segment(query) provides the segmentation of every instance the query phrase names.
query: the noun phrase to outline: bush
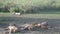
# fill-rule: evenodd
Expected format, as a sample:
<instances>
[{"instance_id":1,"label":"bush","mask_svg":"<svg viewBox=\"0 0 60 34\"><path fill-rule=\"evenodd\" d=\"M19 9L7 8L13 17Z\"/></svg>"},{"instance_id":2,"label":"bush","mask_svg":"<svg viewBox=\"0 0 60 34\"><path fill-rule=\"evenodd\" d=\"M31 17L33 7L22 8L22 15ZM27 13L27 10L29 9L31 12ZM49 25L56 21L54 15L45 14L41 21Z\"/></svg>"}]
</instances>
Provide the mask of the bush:
<instances>
[{"instance_id":1,"label":"bush","mask_svg":"<svg viewBox=\"0 0 60 34\"><path fill-rule=\"evenodd\" d=\"M30 0L32 1L29 0L13 0L15 1L11 0L6 1L8 0L3 0L1 1L0 2L0 12L12 12L10 13L14 12L27 13L35 13L39 11L43 11L52 10L60 10L60 0ZM17 3L16 1L17 1L19 2Z\"/></svg>"}]
</instances>

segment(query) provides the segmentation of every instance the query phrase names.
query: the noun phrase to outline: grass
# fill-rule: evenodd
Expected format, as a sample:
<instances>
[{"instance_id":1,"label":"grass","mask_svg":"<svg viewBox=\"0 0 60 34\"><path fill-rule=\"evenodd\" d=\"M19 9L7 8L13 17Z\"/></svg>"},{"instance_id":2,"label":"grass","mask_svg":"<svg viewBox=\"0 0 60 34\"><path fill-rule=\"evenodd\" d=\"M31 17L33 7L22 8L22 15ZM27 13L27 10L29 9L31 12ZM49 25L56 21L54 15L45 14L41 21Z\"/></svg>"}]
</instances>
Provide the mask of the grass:
<instances>
[{"instance_id":1,"label":"grass","mask_svg":"<svg viewBox=\"0 0 60 34\"><path fill-rule=\"evenodd\" d=\"M60 14L45 14L47 13L43 14L22 14L21 16L15 15L10 14L12 13L0 13L0 23L4 23L2 24L0 24L0 28L1 26L4 27L4 25L7 26L5 23L15 23L19 25L22 24L24 24L24 22L31 23L31 22L35 22L38 21L36 22L44 21L48 21L49 24L50 22L52 26L60 25ZM43 30L37 31L33 31L27 32L29 31L24 32L14 33L15 34L60 34L59 32L60 30L59 31L54 29L55 30ZM57 33L57 31L58 31L58 32Z\"/></svg>"},{"instance_id":2,"label":"grass","mask_svg":"<svg viewBox=\"0 0 60 34\"><path fill-rule=\"evenodd\" d=\"M54 13L50 14L45 13L43 14L44 13L40 14L26 14L18 15L14 15L11 13L0 13L0 17L20 17L31 18L43 18L54 19L60 19L60 15L58 11L58 14L52 14Z\"/></svg>"},{"instance_id":3,"label":"grass","mask_svg":"<svg viewBox=\"0 0 60 34\"><path fill-rule=\"evenodd\" d=\"M54 19L59 19L60 18L60 14L25 14L23 15L22 16L22 17L33 18L43 18Z\"/></svg>"}]
</instances>

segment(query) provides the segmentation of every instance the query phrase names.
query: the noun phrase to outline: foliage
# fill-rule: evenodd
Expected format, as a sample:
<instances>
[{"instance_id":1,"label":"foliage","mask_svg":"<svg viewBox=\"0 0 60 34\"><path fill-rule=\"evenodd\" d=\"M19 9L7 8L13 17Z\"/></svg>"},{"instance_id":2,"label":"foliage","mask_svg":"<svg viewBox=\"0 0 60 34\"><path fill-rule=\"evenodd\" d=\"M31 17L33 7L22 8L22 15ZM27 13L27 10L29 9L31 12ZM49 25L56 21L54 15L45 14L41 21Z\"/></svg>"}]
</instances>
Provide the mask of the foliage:
<instances>
[{"instance_id":1,"label":"foliage","mask_svg":"<svg viewBox=\"0 0 60 34\"><path fill-rule=\"evenodd\" d=\"M0 12L12 12L10 13L15 12L28 13L35 13L39 11L52 10L60 10L60 0L0 0Z\"/></svg>"}]
</instances>

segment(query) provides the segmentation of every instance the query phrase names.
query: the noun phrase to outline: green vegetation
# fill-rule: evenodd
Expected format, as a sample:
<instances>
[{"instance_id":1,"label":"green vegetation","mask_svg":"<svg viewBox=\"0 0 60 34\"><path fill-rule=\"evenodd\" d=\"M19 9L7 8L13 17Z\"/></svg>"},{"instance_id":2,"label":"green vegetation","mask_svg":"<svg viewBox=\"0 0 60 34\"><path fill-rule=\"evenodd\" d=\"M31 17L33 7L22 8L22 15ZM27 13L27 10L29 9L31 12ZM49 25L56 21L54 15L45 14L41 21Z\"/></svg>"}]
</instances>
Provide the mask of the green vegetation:
<instances>
[{"instance_id":1,"label":"green vegetation","mask_svg":"<svg viewBox=\"0 0 60 34\"><path fill-rule=\"evenodd\" d=\"M34 13L42 11L48 11L56 10L60 10L60 0L0 0L0 12L8 12L13 13L14 12L27 13ZM56 11L54 11L54 12L55 12Z\"/></svg>"},{"instance_id":2,"label":"green vegetation","mask_svg":"<svg viewBox=\"0 0 60 34\"><path fill-rule=\"evenodd\" d=\"M9 17L12 17L13 20L13 17L17 17L20 18L18 17L27 18L42 18L53 19L60 19L60 14L24 14L20 16L18 15L12 15L9 13L3 13L5 14L1 13L0 16L0 17L4 18L7 17L5 18ZM6 20L7 19L5 19L5 20Z\"/></svg>"},{"instance_id":3,"label":"green vegetation","mask_svg":"<svg viewBox=\"0 0 60 34\"><path fill-rule=\"evenodd\" d=\"M38 23L38 22L44 22L44 21L48 21L48 23L51 23L51 25L55 27L55 25L60 25L60 0L0 0L0 23L2 23L2 24L0 24L0 29L1 27L5 27L6 26L6 24L8 24L8 23L15 23L19 25L21 24L22 25L22 24L25 24L25 21L27 23L37 22ZM43 32L41 29L40 31L31 31L31 32L26 32L26 33L23 32L19 32L19 33L13 33L13 34L49 34L50 33L50 34L57 34L57 33L59 34L60 30L59 29L56 29L56 30L55 29L52 29L52 30L44 30ZM15 15L14 13L16 12L25 13L21 15ZM5 23L7 23L5 24ZM5 25L4 24L5 24ZM58 31L58 32L57 32Z\"/></svg>"}]
</instances>

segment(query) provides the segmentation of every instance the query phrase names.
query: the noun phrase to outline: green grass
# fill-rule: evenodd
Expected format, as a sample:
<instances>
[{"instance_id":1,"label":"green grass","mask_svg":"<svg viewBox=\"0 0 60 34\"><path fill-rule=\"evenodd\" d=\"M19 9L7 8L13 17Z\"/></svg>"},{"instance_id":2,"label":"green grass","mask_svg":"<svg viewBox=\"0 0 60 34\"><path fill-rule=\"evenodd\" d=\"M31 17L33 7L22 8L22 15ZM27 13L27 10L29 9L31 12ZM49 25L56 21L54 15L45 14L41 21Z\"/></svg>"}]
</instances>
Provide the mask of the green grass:
<instances>
[{"instance_id":1,"label":"green grass","mask_svg":"<svg viewBox=\"0 0 60 34\"><path fill-rule=\"evenodd\" d=\"M43 18L54 19L60 19L60 14L26 14L18 15L14 15L10 13L0 13L0 17L20 17L31 18Z\"/></svg>"},{"instance_id":2,"label":"green grass","mask_svg":"<svg viewBox=\"0 0 60 34\"><path fill-rule=\"evenodd\" d=\"M54 19L60 19L60 14L25 14L20 17L32 18L43 18Z\"/></svg>"},{"instance_id":3,"label":"green grass","mask_svg":"<svg viewBox=\"0 0 60 34\"><path fill-rule=\"evenodd\" d=\"M12 13L0 13L0 17L4 17L7 16L5 17L12 16Z\"/></svg>"}]
</instances>

